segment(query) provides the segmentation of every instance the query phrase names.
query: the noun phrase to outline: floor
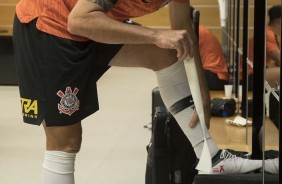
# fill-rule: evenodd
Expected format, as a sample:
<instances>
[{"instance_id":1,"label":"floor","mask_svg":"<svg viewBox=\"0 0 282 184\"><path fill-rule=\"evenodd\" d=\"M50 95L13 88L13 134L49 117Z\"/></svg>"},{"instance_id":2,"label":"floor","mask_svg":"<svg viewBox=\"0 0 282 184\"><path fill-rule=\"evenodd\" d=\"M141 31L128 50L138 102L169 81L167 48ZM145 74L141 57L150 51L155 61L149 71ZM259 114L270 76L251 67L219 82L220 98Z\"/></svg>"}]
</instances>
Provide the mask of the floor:
<instances>
[{"instance_id":1,"label":"floor","mask_svg":"<svg viewBox=\"0 0 282 184\"><path fill-rule=\"evenodd\" d=\"M81 184L144 184L145 169L146 163L146 150L145 148L149 141L151 132L142 126L149 124L151 120L151 91L156 85L155 74L151 71L143 69L136 69L114 67L110 69L101 79L98 84L100 104L100 109L96 114L86 118L83 124L84 130L82 148L77 157L76 168L76 183ZM0 100L1 104L0 109L0 171L0 184L37 184L41 183L41 167L45 144L45 138L42 127L33 126L22 123L18 87L0 86Z\"/></svg>"},{"instance_id":2,"label":"floor","mask_svg":"<svg viewBox=\"0 0 282 184\"><path fill-rule=\"evenodd\" d=\"M136 68L128 68L112 67L101 79L98 83L99 96L100 102L100 110L93 115L85 119L83 123L83 140L81 152L78 154L76 164L76 184L144 184L145 177L146 155L146 150L145 148L149 141L151 132L142 126L149 124L151 120L151 91L156 85L155 75L152 71ZM33 126L22 123L18 87L8 86L0 86L0 147L0 184L41 184L41 167L45 144L45 138L42 127ZM246 145L246 129L232 126L224 124L224 120L215 118L211 121L211 133L217 143L222 147L230 147L234 149L244 150L248 150ZM232 131L232 135L227 133Z\"/></svg>"}]
</instances>

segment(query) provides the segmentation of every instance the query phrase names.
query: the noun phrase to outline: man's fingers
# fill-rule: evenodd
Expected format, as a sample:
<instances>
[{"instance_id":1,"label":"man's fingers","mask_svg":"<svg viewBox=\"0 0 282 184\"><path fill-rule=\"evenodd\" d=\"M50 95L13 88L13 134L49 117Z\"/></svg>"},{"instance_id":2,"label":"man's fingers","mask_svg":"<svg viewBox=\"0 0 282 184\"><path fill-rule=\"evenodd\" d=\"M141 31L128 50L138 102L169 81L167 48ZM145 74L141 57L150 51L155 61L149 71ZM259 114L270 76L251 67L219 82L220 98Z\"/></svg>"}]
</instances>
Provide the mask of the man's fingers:
<instances>
[{"instance_id":1,"label":"man's fingers","mask_svg":"<svg viewBox=\"0 0 282 184\"><path fill-rule=\"evenodd\" d=\"M184 49L183 55L181 59L182 60L186 59L188 57L190 53L191 48L190 47L189 42L187 40L183 40L182 42L183 46L183 51Z\"/></svg>"},{"instance_id":2,"label":"man's fingers","mask_svg":"<svg viewBox=\"0 0 282 184\"><path fill-rule=\"evenodd\" d=\"M191 120L190 121L189 126L190 128L194 128L197 124L199 120L198 114L195 112L193 115Z\"/></svg>"},{"instance_id":3,"label":"man's fingers","mask_svg":"<svg viewBox=\"0 0 282 184\"><path fill-rule=\"evenodd\" d=\"M176 48L177 52L177 58L181 59L182 57L184 52L183 47L181 44L178 44Z\"/></svg>"},{"instance_id":4,"label":"man's fingers","mask_svg":"<svg viewBox=\"0 0 282 184\"><path fill-rule=\"evenodd\" d=\"M176 49L177 53L177 58L182 61L189 57L193 57L194 55L194 45L193 41L187 31L188 30L174 30L170 31L161 31L159 32L159 36L157 40L156 45L160 47L160 48L171 49Z\"/></svg>"},{"instance_id":5,"label":"man's fingers","mask_svg":"<svg viewBox=\"0 0 282 184\"><path fill-rule=\"evenodd\" d=\"M192 117L189 123L189 127L192 128L193 128L198 124L196 123L200 123L199 120L198 114L195 112ZM210 127L210 120L208 117L205 123L208 130Z\"/></svg>"},{"instance_id":6,"label":"man's fingers","mask_svg":"<svg viewBox=\"0 0 282 184\"><path fill-rule=\"evenodd\" d=\"M185 59L192 53L193 53L193 45L191 44L191 40L186 30L183 30L178 33L181 33L178 38L177 45L177 49L178 52L177 56L180 60L184 60ZM178 50L178 49L182 49L180 50Z\"/></svg>"}]
</instances>

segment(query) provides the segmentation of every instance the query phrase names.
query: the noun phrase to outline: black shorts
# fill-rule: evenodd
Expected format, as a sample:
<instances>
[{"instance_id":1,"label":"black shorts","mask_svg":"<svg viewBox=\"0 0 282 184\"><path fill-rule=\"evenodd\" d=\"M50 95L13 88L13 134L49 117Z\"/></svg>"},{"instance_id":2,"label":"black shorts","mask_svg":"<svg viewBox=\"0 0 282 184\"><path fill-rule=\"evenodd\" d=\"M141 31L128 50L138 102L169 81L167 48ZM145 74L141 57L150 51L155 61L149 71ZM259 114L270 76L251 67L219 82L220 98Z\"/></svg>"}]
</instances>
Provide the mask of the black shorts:
<instances>
[{"instance_id":1,"label":"black shorts","mask_svg":"<svg viewBox=\"0 0 282 184\"><path fill-rule=\"evenodd\" d=\"M217 74L212 72L208 70L204 70L207 81L208 86L209 90L220 90L218 91L224 90L224 85L228 84L228 81L220 79Z\"/></svg>"},{"instance_id":2,"label":"black shorts","mask_svg":"<svg viewBox=\"0 0 282 184\"><path fill-rule=\"evenodd\" d=\"M19 85L23 118L26 123L38 125L45 121L47 126L64 126L73 124L78 122L85 118L99 109L96 82L109 68L108 64L123 45L113 45L98 43L93 41L79 42L61 38L48 34L36 29L36 19L27 24L22 24L15 16L14 25L14 30L13 34L16 65L19 79Z\"/></svg>"}]
</instances>

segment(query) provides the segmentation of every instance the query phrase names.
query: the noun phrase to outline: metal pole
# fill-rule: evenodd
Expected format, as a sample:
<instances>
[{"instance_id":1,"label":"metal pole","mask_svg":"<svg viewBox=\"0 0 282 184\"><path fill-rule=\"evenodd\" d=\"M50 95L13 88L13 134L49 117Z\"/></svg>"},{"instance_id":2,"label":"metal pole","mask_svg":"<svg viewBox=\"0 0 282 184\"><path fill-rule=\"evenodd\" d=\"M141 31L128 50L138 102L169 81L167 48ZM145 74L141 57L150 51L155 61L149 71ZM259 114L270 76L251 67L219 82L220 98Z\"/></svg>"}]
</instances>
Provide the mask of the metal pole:
<instances>
[{"instance_id":1,"label":"metal pole","mask_svg":"<svg viewBox=\"0 0 282 184\"><path fill-rule=\"evenodd\" d=\"M252 154L253 158L258 159L262 159L261 145L259 143L259 133L263 124L265 112L264 111L264 86L265 76L264 78L265 72L265 33L266 25L265 27L266 4L266 0L260 0L254 2L255 7L254 10L254 59L253 66L254 64L253 73L254 78L253 103L253 117L253 132L252 141L253 139L252 148Z\"/></svg>"},{"instance_id":2,"label":"metal pole","mask_svg":"<svg viewBox=\"0 0 282 184\"><path fill-rule=\"evenodd\" d=\"M237 8L236 17L236 41L235 60L235 68L236 66L235 73L235 94L238 99L239 95L239 89L240 67L239 55L240 37L240 0L237 0L236 10Z\"/></svg>"},{"instance_id":3,"label":"metal pole","mask_svg":"<svg viewBox=\"0 0 282 184\"><path fill-rule=\"evenodd\" d=\"M234 87L234 84L236 87L235 82L236 74L235 61L235 57L236 53L235 44L236 36L235 32L236 24L236 0L233 0L232 11L233 11L232 20L232 37L231 35L232 40L231 45L232 43L232 62L233 78L232 76L233 80L232 82ZM233 89L234 91L234 88ZM236 91L235 92L236 94Z\"/></svg>"},{"instance_id":4,"label":"metal pole","mask_svg":"<svg viewBox=\"0 0 282 184\"><path fill-rule=\"evenodd\" d=\"M280 167L282 163L281 159L282 155L281 153L282 149L282 143L281 128L282 130L281 125L282 125L281 123L281 119L282 111L281 113L282 106L281 99L282 101L281 94L280 92L279 96L279 100L280 106L279 110L280 114L279 115L279 183L281 183L282 181L282 171L281 167ZM282 81L282 77L281 66L280 64L280 81ZM282 56L282 50L280 47L280 56ZM282 40L280 36L280 44ZM281 20L281 26L282 24L282 18Z\"/></svg>"},{"instance_id":5,"label":"metal pole","mask_svg":"<svg viewBox=\"0 0 282 184\"><path fill-rule=\"evenodd\" d=\"M247 119L248 115L248 66L247 62L248 54L248 49L249 31L249 0L244 0L243 7L243 46L242 65L243 69L242 76L242 108L243 106L242 117L243 117ZM248 144L248 126L246 126L246 144Z\"/></svg>"}]
</instances>

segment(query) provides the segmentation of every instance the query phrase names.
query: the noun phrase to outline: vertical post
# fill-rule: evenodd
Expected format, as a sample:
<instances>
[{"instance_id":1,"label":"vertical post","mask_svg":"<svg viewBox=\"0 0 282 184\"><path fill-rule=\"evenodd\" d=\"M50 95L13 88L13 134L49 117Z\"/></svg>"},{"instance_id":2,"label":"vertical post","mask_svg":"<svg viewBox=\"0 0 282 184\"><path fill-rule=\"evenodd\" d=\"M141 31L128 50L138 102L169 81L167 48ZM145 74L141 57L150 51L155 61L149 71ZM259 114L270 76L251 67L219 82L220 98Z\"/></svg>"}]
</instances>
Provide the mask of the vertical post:
<instances>
[{"instance_id":1,"label":"vertical post","mask_svg":"<svg viewBox=\"0 0 282 184\"><path fill-rule=\"evenodd\" d=\"M242 73L242 106L244 110L242 112L242 116L247 119L248 115L248 73L248 66L247 62L248 54L248 48L249 32L248 27L249 29L249 0L244 0L243 7L243 46L242 65L243 70Z\"/></svg>"},{"instance_id":2,"label":"vertical post","mask_svg":"<svg viewBox=\"0 0 282 184\"><path fill-rule=\"evenodd\" d=\"M231 16L233 17L232 20L232 38L231 36L232 42L232 67L233 73L232 71L233 77L232 76L233 80L233 86L235 85L236 87L235 82L236 71L235 64L236 66L235 61L236 49L235 49L236 33L235 35L236 31L235 32L236 24L236 0L233 0L232 7L232 11L233 15ZM233 89L234 91L234 88Z\"/></svg>"},{"instance_id":3,"label":"vertical post","mask_svg":"<svg viewBox=\"0 0 282 184\"><path fill-rule=\"evenodd\" d=\"M231 38L230 40L231 36L231 24L232 20L231 16L232 18L231 13L232 12L231 5L231 1L228 1L228 6L227 10L228 8L227 27L227 31L225 36L227 37L227 51L228 65L228 69L231 74L232 74L232 72L230 66L232 66L231 59Z\"/></svg>"},{"instance_id":4,"label":"vertical post","mask_svg":"<svg viewBox=\"0 0 282 184\"><path fill-rule=\"evenodd\" d=\"M243 5L243 46L242 65L242 69L243 67L242 74L242 105L241 103L242 111L242 117L246 118L247 120L249 111L248 106L248 66L247 61L248 55L249 49L248 51L249 33L249 0L244 0ZM248 139L249 135L248 130L248 126L246 126L246 144L248 144Z\"/></svg>"},{"instance_id":5,"label":"vertical post","mask_svg":"<svg viewBox=\"0 0 282 184\"><path fill-rule=\"evenodd\" d=\"M238 99L239 96L239 90L240 74L240 62L239 55L240 37L240 0L237 0L236 11L236 42L235 59L235 67L236 65L235 74L235 94Z\"/></svg>"},{"instance_id":6,"label":"vertical post","mask_svg":"<svg viewBox=\"0 0 282 184\"><path fill-rule=\"evenodd\" d=\"M264 90L265 90L264 86L265 76L264 78L265 72L265 34L266 26L265 21L266 23L266 0L254 1L255 5L254 12L254 64L253 73L254 79L253 102L253 115L252 146L252 157L255 159L262 159L262 155L261 146L259 142L259 134L264 121L265 110L264 103Z\"/></svg>"},{"instance_id":7,"label":"vertical post","mask_svg":"<svg viewBox=\"0 0 282 184\"><path fill-rule=\"evenodd\" d=\"M281 118L282 112L281 113L282 105L281 100L282 100L281 96L281 92L280 91L279 98L279 102L280 106L279 111L280 112L279 115L279 183L281 183L282 181L282 168L281 170L282 162L282 153L281 155L282 147L282 138L281 131L282 133L281 128L282 130L281 126L282 126L281 122ZM280 81L282 81L282 77L281 66L280 64ZM282 49L280 49L280 56L282 56ZM280 36L280 44L282 40ZM282 24L282 18L281 20L281 26ZM280 88L281 90L281 87Z\"/></svg>"}]
</instances>

